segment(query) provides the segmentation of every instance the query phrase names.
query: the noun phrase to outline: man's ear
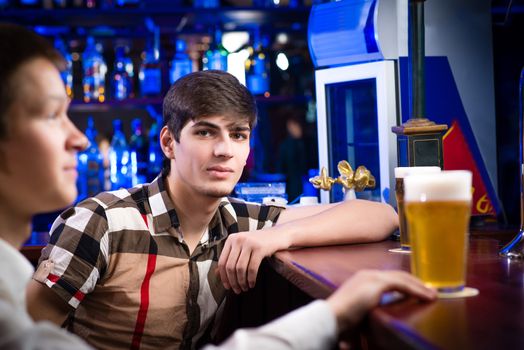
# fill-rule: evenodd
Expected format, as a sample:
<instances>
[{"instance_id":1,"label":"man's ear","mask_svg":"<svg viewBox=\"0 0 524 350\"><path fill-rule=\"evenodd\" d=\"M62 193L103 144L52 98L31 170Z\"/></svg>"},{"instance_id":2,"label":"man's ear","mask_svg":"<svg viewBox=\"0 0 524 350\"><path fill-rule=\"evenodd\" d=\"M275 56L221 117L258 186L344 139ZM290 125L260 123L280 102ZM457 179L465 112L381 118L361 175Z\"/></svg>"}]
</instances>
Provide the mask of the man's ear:
<instances>
[{"instance_id":1,"label":"man's ear","mask_svg":"<svg viewBox=\"0 0 524 350\"><path fill-rule=\"evenodd\" d=\"M175 154L174 149L176 141L166 125L161 129L160 136L160 145L165 156L169 159L173 159L175 158Z\"/></svg>"}]
</instances>

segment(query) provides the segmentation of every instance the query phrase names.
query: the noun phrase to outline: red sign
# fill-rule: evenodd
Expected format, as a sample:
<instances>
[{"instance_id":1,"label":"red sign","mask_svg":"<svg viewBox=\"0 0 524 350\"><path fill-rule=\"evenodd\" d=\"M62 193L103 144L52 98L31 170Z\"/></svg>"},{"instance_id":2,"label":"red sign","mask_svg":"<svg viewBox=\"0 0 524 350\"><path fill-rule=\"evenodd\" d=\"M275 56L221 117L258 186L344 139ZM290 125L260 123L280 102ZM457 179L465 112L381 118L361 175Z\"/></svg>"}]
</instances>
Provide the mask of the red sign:
<instances>
[{"instance_id":1,"label":"red sign","mask_svg":"<svg viewBox=\"0 0 524 350\"><path fill-rule=\"evenodd\" d=\"M483 215L496 216L492 201L487 192L485 183L480 173L476 162L471 152L468 144L457 121L454 120L451 127L444 136L443 140L444 156L444 170L469 170L473 173L472 184L473 200L472 215Z\"/></svg>"}]
</instances>

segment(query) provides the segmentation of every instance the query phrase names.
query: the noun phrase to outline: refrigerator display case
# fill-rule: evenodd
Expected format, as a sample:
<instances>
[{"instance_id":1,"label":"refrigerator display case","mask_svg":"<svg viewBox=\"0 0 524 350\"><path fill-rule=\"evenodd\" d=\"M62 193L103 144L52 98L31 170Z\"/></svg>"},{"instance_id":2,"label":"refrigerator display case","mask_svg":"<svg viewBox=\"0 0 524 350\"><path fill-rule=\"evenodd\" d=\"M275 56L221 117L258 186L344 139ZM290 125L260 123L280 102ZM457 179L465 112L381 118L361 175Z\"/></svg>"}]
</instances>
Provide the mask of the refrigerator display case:
<instances>
[{"instance_id":1,"label":"refrigerator display case","mask_svg":"<svg viewBox=\"0 0 524 350\"><path fill-rule=\"evenodd\" d=\"M394 61L385 60L318 70L315 73L316 87L319 154L319 166L326 167L331 177L338 177L337 163L342 160L347 160L355 170L360 164L369 169L376 180L376 188L357 193L357 198L363 198L377 201L390 202L390 189L394 188L393 170L396 165L397 156L395 135L390 132L391 126L397 124L396 70ZM343 199L343 192L341 186L334 186L330 192L321 191L321 203L337 202Z\"/></svg>"}]
</instances>

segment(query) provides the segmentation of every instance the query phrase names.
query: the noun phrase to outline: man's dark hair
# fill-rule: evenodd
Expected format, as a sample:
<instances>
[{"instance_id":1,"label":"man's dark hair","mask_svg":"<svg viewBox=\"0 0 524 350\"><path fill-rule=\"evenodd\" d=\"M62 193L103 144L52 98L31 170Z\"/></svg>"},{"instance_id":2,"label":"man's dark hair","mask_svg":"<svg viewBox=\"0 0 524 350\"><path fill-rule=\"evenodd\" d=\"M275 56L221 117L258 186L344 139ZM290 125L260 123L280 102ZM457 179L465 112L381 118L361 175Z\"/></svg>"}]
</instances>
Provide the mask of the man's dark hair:
<instances>
[{"instance_id":1,"label":"man's dark hair","mask_svg":"<svg viewBox=\"0 0 524 350\"><path fill-rule=\"evenodd\" d=\"M65 68L65 62L63 58L46 39L23 27L18 25L6 23L0 23L0 140L7 136L7 120L6 113L16 96L18 82L13 81L13 77L20 67L32 59L43 58L53 64L60 70Z\"/></svg>"},{"instance_id":2,"label":"man's dark hair","mask_svg":"<svg viewBox=\"0 0 524 350\"><path fill-rule=\"evenodd\" d=\"M191 73L177 80L170 88L163 101L163 115L164 123L168 128L177 142L179 142L182 128L191 120L196 120L202 117L223 116L247 120L251 129L255 128L257 111L254 96L234 76L226 72L217 70L209 70ZM170 171L169 161L164 161L164 173L166 174Z\"/></svg>"}]
</instances>

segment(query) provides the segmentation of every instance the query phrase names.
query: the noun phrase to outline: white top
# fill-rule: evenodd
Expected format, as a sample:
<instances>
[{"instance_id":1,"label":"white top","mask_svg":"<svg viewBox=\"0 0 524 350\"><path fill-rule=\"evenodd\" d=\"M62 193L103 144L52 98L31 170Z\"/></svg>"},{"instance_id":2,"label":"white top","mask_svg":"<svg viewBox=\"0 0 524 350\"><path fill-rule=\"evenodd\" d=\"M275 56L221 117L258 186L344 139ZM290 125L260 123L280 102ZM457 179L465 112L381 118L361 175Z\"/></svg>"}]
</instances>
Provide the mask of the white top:
<instances>
[{"instance_id":1,"label":"white top","mask_svg":"<svg viewBox=\"0 0 524 350\"><path fill-rule=\"evenodd\" d=\"M335 317L328 305L324 300L317 300L282 317L264 326L252 329L244 329L238 330L229 338L219 346L214 346L208 345L202 350L235 349L254 349L289 350L293 349L300 350L332 349L337 339L337 329Z\"/></svg>"},{"instance_id":2,"label":"white top","mask_svg":"<svg viewBox=\"0 0 524 350\"><path fill-rule=\"evenodd\" d=\"M27 313L25 301L26 293L26 287L34 271L32 266L21 253L5 241L0 238L0 349L79 349L90 349L85 343L74 336L48 322L34 322Z\"/></svg>"}]
</instances>

